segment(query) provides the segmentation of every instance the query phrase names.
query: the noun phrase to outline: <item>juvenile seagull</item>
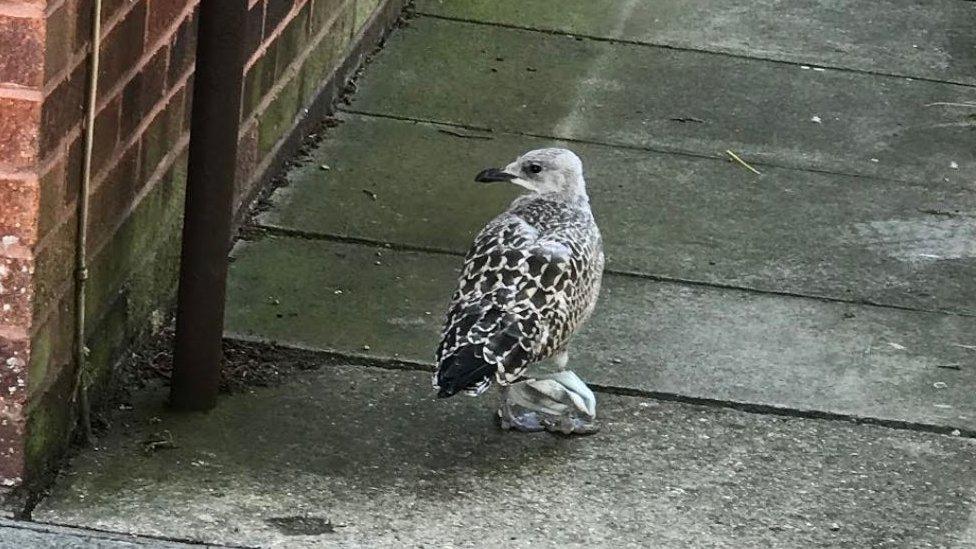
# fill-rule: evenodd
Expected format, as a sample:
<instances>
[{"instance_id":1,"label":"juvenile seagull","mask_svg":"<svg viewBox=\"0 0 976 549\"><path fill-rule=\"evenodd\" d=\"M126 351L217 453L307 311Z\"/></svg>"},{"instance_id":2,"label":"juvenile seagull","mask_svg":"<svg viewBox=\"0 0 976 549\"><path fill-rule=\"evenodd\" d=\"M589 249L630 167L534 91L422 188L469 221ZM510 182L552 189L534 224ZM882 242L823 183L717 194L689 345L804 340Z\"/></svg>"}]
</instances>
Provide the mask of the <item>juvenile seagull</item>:
<instances>
[{"instance_id":1,"label":"juvenile seagull","mask_svg":"<svg viewBox=\"0 0 976 549\"><path fill-rule=\"evenodd\" d=\"M570 150L553 148L529 151L503 169L488 168L476 175L476 182L511 182L531 191L517 199L478 234L467 256L447 316L436 358L438 364L433 383L442 399L462 391L475 397L486 391L495 379L501 387L502 404L498 412L501 428L525 431L552 431L581 434L596 432L594 394L573 372L564 370L568 360L567 346L573 334L593 312L601 285L604 260L601 236L591 211L579 158ZM552 358L558 370L554 373L525 376L528 366Z\"/></svg>"}]
</instances>

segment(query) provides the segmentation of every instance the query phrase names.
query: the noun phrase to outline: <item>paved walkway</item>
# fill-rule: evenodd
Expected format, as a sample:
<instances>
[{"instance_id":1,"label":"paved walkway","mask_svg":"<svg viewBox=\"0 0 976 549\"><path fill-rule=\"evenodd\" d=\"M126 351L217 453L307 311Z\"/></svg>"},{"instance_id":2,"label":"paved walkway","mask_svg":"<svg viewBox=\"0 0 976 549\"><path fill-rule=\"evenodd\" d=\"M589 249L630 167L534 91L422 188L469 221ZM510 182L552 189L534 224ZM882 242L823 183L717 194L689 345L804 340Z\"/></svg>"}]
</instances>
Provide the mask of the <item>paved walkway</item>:
<instances>
[{"instance_id":1,"label":"paved walkway","mask_svg":"<svg viewBox=\"0 0 976 549\"><path fill-rule=\"evenodd\" d=\"M201 541L251 545L618 545L670 547L975 547L976 543L976 86L976 3L960 0L858 2L845 0L720 2L547 0L419 1L420 16L394 35L366 72L339 125L291 173L255 226L258 236L235 249L227 324L229 337L284 346L278 359L329 363L285 386L228 398L208 417L173 417L157 407L161 395L149 393L102 450L84 455L34 514L37 520ZM598 312L573 349L572 368L599 387L605 431L595 437L571 440L500 433L491 425L489 399L433 401L426 370L460 259L475 230L513 198L515 190L471 183L479 169L507 162L524 150L556 143L575 149L584 160L593 206L606 238L609 271ZM179 447L146 455L140 442L167 430ZM762 175L728 160L734 151Z\"/></svg>"}]
</instances>

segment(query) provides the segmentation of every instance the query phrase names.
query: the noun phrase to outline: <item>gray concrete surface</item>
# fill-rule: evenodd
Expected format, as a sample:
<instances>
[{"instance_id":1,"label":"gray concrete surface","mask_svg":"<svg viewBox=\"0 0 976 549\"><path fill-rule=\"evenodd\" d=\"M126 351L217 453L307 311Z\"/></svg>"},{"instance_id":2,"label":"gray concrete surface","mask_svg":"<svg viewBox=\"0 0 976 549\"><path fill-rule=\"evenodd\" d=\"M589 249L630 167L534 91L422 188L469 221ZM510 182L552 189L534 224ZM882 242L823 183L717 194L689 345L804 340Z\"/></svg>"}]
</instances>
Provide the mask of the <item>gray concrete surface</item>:
<instances>
[{"instance_id":1,"label":"gray concrete surface","mask_svg":"<svg viewBox=\"0 0 976 549\"><path fill-rule=\"evenodd\" d=\"M704 282L935 310L949 310L976 314L976 285L971 282L976 263L976 193L966 185L935 181L913 184L768 167L760 178L725 159L707 159L564 142L584 159L591 199L606 241L609 269ZM303 164L288 173L288 185L277 190L273 208L258 217L261 225L309 234L361 238L465 253L475 233L518 193L512 186L475 184L472 176L486 166L504 164L526 149L560 143L499 132L488 134L395 120L347 115Z\"/></svg>"},{"instance_id":2,"label":"gray concrete surface","mask_svg":"<svg viewBox=\"0 0 976 549\"><path fill-rule=\"evenodd\" d=\"M419 10L441 15L417 17L395 33L359 81L350 112L296 168L234 253L227 316L228 336L306 348L295 361L348 360L298 377L280 387L227 397L208 415L173 415L162 409L163 391L141 392L94 451L83 452L34 511L37 520L129 533L262 547L565 546L944 548L976 548L976 208L975 86L971 1L949 0L858 2L843 0L658 3L555 1L466 0L444 4L421 0ZM502 433L492 423L493 398L434 401L427 372L369 368L365 364L427 368L461 253L473 232L512 197L512 189L476 187L470 180L476 171L562 137L583 154L612 269L595 317L574 346L572 368L600 386L601 434L581 440ZM726 160L730 148L763 172L760 177ZM869 417L899 429L838 421L845 415ZM458 128L416 124L408 118L455 123ZM670 403L666 399L706 402L709 407ZM780 414L746 414L728 406Z\"/></svg>"},{"instance_id":3,"label":"gray concrete surface","mask_svg":"<svg viewBox=\"0 0 976 549\"><path fill-rule=\"evenodd\" d=\"M976 449L973 440L837 422L780 418L626 397L600 396L603 431L593 437L569 439L544 434L518 435L494 429L491 399L432 399L427 374L337 366L304 375L285 386L227 398L209 415L171 415L159 406L164 394L148 394L116 422L125 426L75 462L72 470L33 514L39 519L144 534L180 533L185 538L274 547L706 547L714 548L881 547L967 547L976 526ZM167 431L175 447L147 453L143 442L157 439Z\"/></svg>"},{"instance_id":4,"label":"gray concrete surface","mask_svg":"<svg viewBox=\"0 0 976 549\"><path fill-rule=\"evenodd\" d=\"M546 0L527 2L520 0L419 0L416 5L419 12L454 18L597 37L787 61L976 84L972 62L972 30L976 25L976 4L955 0L883 0L868 2L856 0L757 0L746 3L732 3L719 0L688 2L669 0L652 2L628 0Z\"/></svg>"},{"instance_id":5,"label":"gray concrete surface","mask_svg":"<svg viewBox=\"0 0 976 549\"><path fill-rule=\"evenodd\" d=\"M942 181L971 188L976 168L976 149L973 145L973 108L944 107L930 104L972 102L976 96L974 87L832 70L821 71L751 59L588 40L536 32L419 17L408 27L392 37L362 81L350 109L564 138L591 140L619 145L642 146L720 156L730 148L748 161L819 170L874 175L906 181ZM703 123L675 123L672 118L696 118Z\"/></svg>"},{"instance_id":6,"label":"gray concrete surface","mask_svg":"<svg viewBox=\"0 0 976 549\"><path fill-rule=\"evenodd\" d=\"M972 368L973 351L959 346L973 343L976 318L825 302L652 281L611 275L606 279L599 308L571 349L570 366L585 380L621 388L668 392L689 396L947 426L976 432L976 369ZM365 246L287 238L268 238L239 246L233 266L226 323L232 336L368 356L430 363L461 257L397 251Z\"/></svg>"}]
</instances>

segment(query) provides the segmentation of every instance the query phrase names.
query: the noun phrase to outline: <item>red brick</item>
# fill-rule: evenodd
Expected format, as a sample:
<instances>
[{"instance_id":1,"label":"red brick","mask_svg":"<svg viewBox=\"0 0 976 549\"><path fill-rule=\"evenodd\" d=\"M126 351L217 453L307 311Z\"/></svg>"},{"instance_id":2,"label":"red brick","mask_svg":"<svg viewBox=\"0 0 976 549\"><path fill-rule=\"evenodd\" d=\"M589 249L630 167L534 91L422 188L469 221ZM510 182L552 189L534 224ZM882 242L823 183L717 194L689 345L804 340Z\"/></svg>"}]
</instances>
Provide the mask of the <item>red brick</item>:
<instances>
[{"instance_id":1,"label":"red brick","mask_svg":"<svg viewBox=\"0 0 976 549\"><path fill-rule=\"evenodd\" d=\"M44 81L48 82L68 66L74 52L74 38L73 3L67 0L55 11L48 16L46 21L44 63Z\"/></svg>"},{"instance_id":2,"label":"red brick","mask_svg":"<svg viewBox=\"0 0 976 549\"><path fill-rule=\"evenodd\" d=\"M24 415L24 403L17 400L18 399L0 399L0 485L7 486L15 486L21 483L25 474L24 438L26 421Z\"/></svg>"},{"instance_id":3,"label":"red brick","mask_svg":"<svg viewBox=\"0 0 976 549\"><path fill-rule=\"evenodd\" d=\"M38 161L39 123L41 107L37 101L14 99L0 98L0 164L14 169L19 169L31 167Z\"/></svg>"},{"instance_id":4,"label":"red brick","mask_svg":"<svg viewBox=\"0 0 976 549\"><path fill-rule=\"evenodd\" d=\"M99 97L105 97L109 91L118 85L122 77L135 66L144 53L144 34L146 18L146 7L145 0L138 0L134 7L127 12L123 20L110 31L108 35L103 38L101 49L98 91Z\"/></svg>"},{"instance_id":5,"label":"red brick","mask_svg":"<svg viewBox=\"0 0 976 549\"><path fill-rule=\"evenodd\" d=\"M92 145L92 174L98 174L105 168L107 163L113 156L119 141L120 112L121 99L117 96L105 106L98 114L95 120Z\"/></svg>"},{"instance_id":6,"label":"red brick","mask_svg":"<svg viewBox=\"0 0 976 549\"><path fill-rule=\"evenodd\" d=\"M170 59L167 78L167 84L170 88L179 80L194 63L195 57L197 30L198 19L195 12L181 24L170 44Z\"/></svg>"},{"instance_id":7,"label":"red brick","mask_svg":"<svg viewBox=\"0 0 976 549\"><path fill-rule=\"evenodd\" d=\"M185 85L186 92L184 96L183 115L183 122L181 128L183 132L189 132L191 127L192 113L193 93L195 89L194 86L194 78L192 74L188 79Z\"/></svg>"},{"instance_id":8,"label":"red brick","mask_svg":"<svg viewBox=\"0 0 976 549\"><path fill-rule=\"evenodd\" d=\"M265 0L266 4L266 8L264 26L264 34L265 38L271 35L292 8L296 0Z\"/></svg>"},{"instance_id":9,"label":"red brick","mask_svg":"<svg viewBox=\"0 0 976 549\"><path fill-rule=\"evenodd\" d=\"M24 474L25 407L27 366L29 359L29 342L25 339L10 339L0 336L0 486L10 486L19 484Z\"/></svg>"},{"instance_id":10,"label":"red brick","mask_svg":"<svg viewBox=\"0 0 976 549\"><path fill-rule=\"evenodd\" d=\"M261 0L251 7L248 12L246 22L246 29L244 34L245 48L245 58L249 58L256 52L263 40L264 34L265 1Z\"/></svg>"},{"instance_id":11,"label":"red brick","mask_svg":"<svg viewBox=\"0 0 976 549\"><path fill-rule=\"evenodd\" d=\"M309 5L306 3L287 23L276 39L275 55L277 56L275 78L280 79L284 72L295 59L301 50L307 43L307 37Z\"/></svg>"},{"instance_id":12,"label":"red brick","mask_svg":"<svg viewBox=\"0 0 976 549\"><path fill-rule=\"evenodd\" d=\"M138 146L132 146L123 155L104 180L99 183L90 200L91 206L89 222L89 251L92 251L109 238L145 183L139 179L139 169L140 151Z\"/></svg>"},{"instance_id":13,"label":"red brick","mask_svg":"<svg viewBox=\"0 0 976 549\"><path fill-rule=\"evenodd\" d=\"M79 135L68 147L67 163L65 171L65 178L63 182L63 204L66 205L74 204L79 193L82 178L83 158L83 140Z\"/></svg>"},{"instance_id":14,"label":"red brick","mask_svg":"<svg viewBox=\"0 0 976 549\"><path fill-rule=\"evenodd\" d=\"M57 301L53 301L43 308L36 307L35 322L42 322L33 328L31 359L28 363L27 397L29 401L34 401L49 388L63 370L70 368L74 361L75 298L72 284Z\"/></svg>"},{"instance_id":15,"label":"red brick","mask_svg":"<svg viewBox=\"0 0 976 549\"><path fill-rule=\"evenodd\" d=\"M74 24L75 22L73 49L76 52L81 51L90 41L92 28L91 21L92 23L93 0L74 0ZM103 1L103 15L105 11L105 6Z\"/></svg>"},{"instance_id":16,"label":"red brick","mask_svg":"<svg viewBox=\"0 0 976 549\"><path fill-rule=\"evenodd\" d=\"M183 106L185 91L185 87L176 92L163 110L159 112L147 128L142 137L141 154L141 173L140 178L144 181L148 181L163 159L174 147L182 135Z\"/></svg>"},{"instance_id":17,"label":"red brick","mask_svg":"<svg viewBox=\"0 0 976 549\"><path fill-rule=\"evenodd\" d=\"M0 64L0 83L7 83L36 88L43 86L44 42L44 22L39 19L0 16Z\"/></svg>"},{"instance_id":18,"label":"red brick","mask_svg":"<svg viewBox=\"0 0 976 549\"><path fill-rule=\"evenodd\" d=\"M62 154L61 158L51 159L52 165L40 178L37 230L37 240L43 240L50 231L63 221L64 217L69 214L76 203L81 176L82 158L82 139L80 135L68 146L66 154Z\"/></svg>"},{"instance_id":19,"label":"red brick","mask_svg":"<svg viewBox=\"0 0 976 549\"><path fill-rule=\"evenodd\" d=\"M124 10L126 6L133 2L130 0L102 0L101 21L104 27L108 21ZM90 13L88 10L84 13ZM89 4L92 0L88 0Z\"/></svg>"},{"instance_id":20,"label":"red brick","mask_svg":"<svg viewBox=\"0 0 976 549\"><path fill-rule=\"evenodd\" d=\"M7 180L0 178L0 204L4 204L0 211L0 236L16 236L22 245L32 246L36 241L37 219L39 200L39 191L37 182L30 180Z\"/></svg>"},{"instance_id":21,"label":"red brick","mask_svg":"<svg viewBox=\"0 0 976 549\"><path fill-rule=\"evenodd\" d=\"M11 399L23 402L26 393L27 381L27 369L30 356L29 351L30 347L29 342L26 338L12 340L0 337L0 400L7 402ZM4 455L0 450L0 456Z\"/></svg>"},{"instance_id":22,"label":"red brick","mask_svg":"<svg viewBox=\"0 0 976 549\"><path fill-rule=\"evenodd\" d=\"M42 155L46 157L54 151L55 146L59 144L71 128L81 123L83 115L87 73L87 67L85 63L81 63L45 97L41 114L41 126L40 149Z\"/></svg>"},{"instance_id":23,"label":"red brick","mask_svg":"<svg viewBox=\"0 0 976 549\"><path fill-rule=\"evenodd\" d=\"M188 0L148 0L147 44L151 46L171 27L181 13L189 3Z\"/></svg>"},{"instance_id":24,"label":"red brick","mask_svg":"<svg viewBox=\"0 0 976 549\"><path fill-rule=\"evenodd\" d=\"M168 61L168 47L164 46L154 54L139 73L134 76L124 89L122 99L121 117L119 126L120 142L125 143L129 141L147 113L156 105L162 97L165 90L166 74L166 65Z\"/></svg>"},{"instance_id":25,"label":"red brick","mask_svg":"<svg viewBox=\"0 0 976 549\"><path fill-rule=\"evenodd\" d=\"M42 247L37 251L34 263L33 290L33 306L35 313L35 319L38 312L46 310L59 298L73 279L74 267L75 243L77 231L76 211L72 209L64 212L60 220L60 224L53 228L52 232L45 236Z\"/></svg>"},{"instance_id":26,"label":"red brick","mask_svg":"<svg viewBox=\"0 0 976 549\"><path fill-rule=\"evenodd\" d=\"M15 326L25 328L30 326L32 310L32 291L31 280L34 266L32 261L28 259L16 259L3 257L5 245L0 244L0 297L0 326Z\"/></svg>"}]
</instances>

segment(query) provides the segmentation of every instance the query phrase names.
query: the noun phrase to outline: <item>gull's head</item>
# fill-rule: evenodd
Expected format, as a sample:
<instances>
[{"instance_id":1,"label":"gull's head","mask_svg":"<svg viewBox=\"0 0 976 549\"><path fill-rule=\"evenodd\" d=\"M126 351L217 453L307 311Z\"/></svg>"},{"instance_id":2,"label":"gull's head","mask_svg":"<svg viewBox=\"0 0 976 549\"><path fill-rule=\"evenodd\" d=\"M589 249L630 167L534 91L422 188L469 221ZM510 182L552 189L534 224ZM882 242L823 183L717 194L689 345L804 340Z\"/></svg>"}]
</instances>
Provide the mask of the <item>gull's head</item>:
<instances>
[{"instance_id":1,"label":"gull's head","mask_svg":"<svg viewBox=\"0 0 976 549\"><path fill-rule=\"evenodd\" d=\"M502 169L490 168L482 171L474 179L479 182L507 181L521 186L539 194L560 193L571 195L585 195L585 189L581 159L570 150L557 148L536 149L525 153Z\"/></svg>"}]
</instances>

